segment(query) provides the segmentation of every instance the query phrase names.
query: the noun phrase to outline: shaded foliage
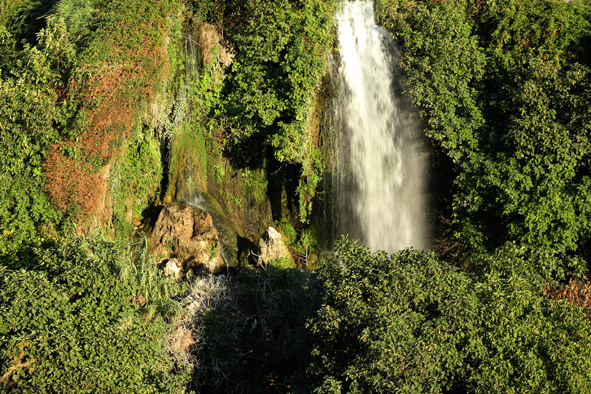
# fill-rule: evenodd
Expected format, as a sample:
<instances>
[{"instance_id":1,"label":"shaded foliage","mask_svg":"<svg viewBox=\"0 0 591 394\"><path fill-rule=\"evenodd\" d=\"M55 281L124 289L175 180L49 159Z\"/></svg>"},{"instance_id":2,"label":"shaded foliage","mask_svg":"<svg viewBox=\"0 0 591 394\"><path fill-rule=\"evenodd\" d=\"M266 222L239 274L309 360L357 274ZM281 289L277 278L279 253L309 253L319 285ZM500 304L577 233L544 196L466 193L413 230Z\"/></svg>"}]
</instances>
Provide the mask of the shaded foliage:
<instances>
[{"instance_id":1,"label":"shaded foliage","mask_svg":"<svg viewBox=\"0 0 591 394\"><path fill-rule=\"evenodd\" d=\"M313 135L312 124L317 97L316 91L327 68L327 55L333 47L334 37L334 27L333 18L337 8L337 2L318 0L294 1L283 0L272 2L254 0L245 2L230 0L222 2L210 1L193 3L196 14L223 31L225 39L236 55L226 72L224 86L215 115L222 126L227 139L227 153L236 165L258 168L262 165L261 148L268 150L280 163L296 165L301 174L299 186L301 220L306 221L311 209L311 199L320 180L321 166L318 157L317 136Z\"/></svg>"},{"instance_id":2,"label":"shaded foliage","mask_svg":"<svg viewBox=\"0 0 591 394\"><path fill-rule=\"evenodd\" d=\"M292 269L281 269L274 267L279 261L267 266L266 271L249 268L242 269L236 278L228 279L223 277L203 280L197 284L205 294L201 295L199 301L203 306L196 318L203 330L203 345L200 351L201 369L195 372L193 385L203 392L225 393L234 392L306 392L306 383L302 372L309 358L309 343L304 327L305 318L311 315L316 297L316 278L309 272Z\"/></svg>"}]
</instances>

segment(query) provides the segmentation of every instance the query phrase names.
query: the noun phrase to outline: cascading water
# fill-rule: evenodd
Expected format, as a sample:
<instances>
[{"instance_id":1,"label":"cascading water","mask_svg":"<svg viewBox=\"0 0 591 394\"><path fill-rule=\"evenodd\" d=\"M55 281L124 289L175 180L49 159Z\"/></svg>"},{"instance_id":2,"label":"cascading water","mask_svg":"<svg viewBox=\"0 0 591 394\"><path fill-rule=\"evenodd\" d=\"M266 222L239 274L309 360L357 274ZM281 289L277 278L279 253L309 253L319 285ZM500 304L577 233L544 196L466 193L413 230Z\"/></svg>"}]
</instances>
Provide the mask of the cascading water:
<instances>
[{"instance_id":1,"label":"cascading water","mask_svg":"<svg viewBox=\"0 0 591 394\"><path fill-rule=\"evenodd\" d=\"M346 1L338 17L338 35L339 49L333 69L335 86L331 132L331 143L332 156L329 170L332 174L329 187L334 235L347 234L374 250L393 252L411 246L421 249L429 248L429 235L426 217L427 208L426 183L427 155L416 111L407 97L402 96L403 76L398 64L398 55L395 44L386 31L375 24L373 2L369 0Z\"/></svg>"}]
</instances>

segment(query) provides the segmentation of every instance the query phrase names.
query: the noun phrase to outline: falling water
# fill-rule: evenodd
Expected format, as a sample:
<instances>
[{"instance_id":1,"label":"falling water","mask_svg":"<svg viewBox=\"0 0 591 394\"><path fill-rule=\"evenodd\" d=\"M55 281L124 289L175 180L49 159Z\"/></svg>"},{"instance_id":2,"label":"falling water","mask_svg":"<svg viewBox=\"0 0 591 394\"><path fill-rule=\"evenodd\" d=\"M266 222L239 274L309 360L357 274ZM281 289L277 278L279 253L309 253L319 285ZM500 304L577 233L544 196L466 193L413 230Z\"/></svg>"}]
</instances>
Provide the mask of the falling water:
<instances>
[{"instance_id":1,"label":"falling water","mask_svg":"<svg viewBox=\"0 0 591 394\"><path fill-rule=\"evenodd\" d=\"M198 27L191 19L185 26L184 33L185 64L185 82L188 87L192 81L198 80L199 76L199 66L201 49L198 43L199 32Z\"/></svg>"},{"instance_id":2,"label":"falling water","mask_svg":"<svg viewBox=\"0 0 591 394\"><path fill-rule=\"evenodd\" d=\"M421 130L416 112L408 98L402 95L403 75L398 65L399 57L395 44L386 31L375 24L373 0L346 2L338 17L338 33L339 51L334 62L335 98L332 126L331 147L333 154L330 171L332 175L330 188L333 223L333 236L347 234L373 249L393 252L411 246L422 249L429 248L428 238L425 176L427 165L427 157Z\"/></svg>"}]
</instances>

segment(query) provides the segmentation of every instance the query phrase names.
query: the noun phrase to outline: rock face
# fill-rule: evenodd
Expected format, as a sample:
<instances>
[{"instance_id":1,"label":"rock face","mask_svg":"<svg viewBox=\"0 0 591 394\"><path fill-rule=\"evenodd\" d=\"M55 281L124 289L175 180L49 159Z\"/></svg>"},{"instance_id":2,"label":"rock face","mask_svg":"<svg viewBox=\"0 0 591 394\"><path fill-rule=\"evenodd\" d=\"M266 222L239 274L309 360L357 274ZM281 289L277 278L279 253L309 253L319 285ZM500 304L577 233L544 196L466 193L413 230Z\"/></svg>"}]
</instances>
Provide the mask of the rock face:
<instances>
[{"instance_id":1,"label":"rock face","mask_svg":"<svg viewBox=\"0 0 591 394\"><path fill-rule=\"evenodd\" d=\"M173 259L181 262L182 274L186 275L189 270L196 274L211 274L224 263L221 257L221 248L217 233L210 215L199 209L186 204L178 203L172 203L162 210L155 224L150 237L150 243L154 254L162 258L165 267L167 260Z\"/></svg>"},{"instance_id":2,"label":"rock face","mask_svg":"<svg viewBox=\"0 0 591 394\"><path fill-rule=\"evenodd\" d=\"M290 254L287 247L283 242L281 234L273 227L269 227L260 239L258 247L259 245L260 252L258 264L261 265L266 264L273 260L278 260L284 258L290 259Z\"/></svg>"},{"instance_id":3,"label":"rock face","mask_svg":"<svg viewBox=\"0 0 591 394\"><path fill-rule=\"evenodd\" d=\"M215 27L205 23L199 26L199 41L202 51L201 55L204 68L215 60L219 61L225 68L230 65L234 57L234 55L229 48L222 44L223 39ZM214 48L218 48L218 57L216 60L213 56Z\"/></svg>"}]
</instances>

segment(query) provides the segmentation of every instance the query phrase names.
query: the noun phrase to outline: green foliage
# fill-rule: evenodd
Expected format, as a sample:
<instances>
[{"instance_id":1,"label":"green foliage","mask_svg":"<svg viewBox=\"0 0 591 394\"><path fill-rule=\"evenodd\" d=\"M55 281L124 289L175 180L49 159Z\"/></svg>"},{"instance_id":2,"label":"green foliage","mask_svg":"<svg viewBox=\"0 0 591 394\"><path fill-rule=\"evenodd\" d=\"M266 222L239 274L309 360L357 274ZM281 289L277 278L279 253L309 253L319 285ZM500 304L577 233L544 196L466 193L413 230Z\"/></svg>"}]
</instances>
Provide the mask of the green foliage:
<instances>
[{"instance_id":1,"label":"green foliage","mask_svg":"<svg viewBox=\"0 0 591 394\"><path fill-rule=\"evenodd\" d=\"M15 66L18 59L19 52L22 50L25 43L34 44L37 33L46 26L45 17L55 2L54 0L0 0L0 72L6 72L11 70Z\"/></svg>"},{"instance_id":2,"label":"green foliage","mask_svg":"<svg viewBox=\"0 0 591 394\"><path fill-rule=\"evenodd\" d=\"M280 223L281 227L281 231L285 237L289 242L289 246L293 247L298 253L307 256L311 253L316 253L324 248L320 245L318 230L313 225L305 228L298 232L286 219Z\"/></svg>"},{"instance_id":3,"label":"green foliage","mask_svg":"<svg viewBox=\"0 0 591 394\"><path fill-rule=\"evenodd\" d=\"M3 153L0 157L0 220L0 255L34 239L38 225L50 225L58 221L60 216L52 207L47 197L43 192L44 178L41 166L47 142L43 137L52 138L45 133L48 128L50 131L56 106L47 98L48 94L32 86L24 88L13 81L0 81L0 117L4 119L0 125L1 132L0 145Z\"/></svg>"},{"instance_id":4,"label":"green foliage","mask_svg":"<svg viewBox=\"0 0 591 394\"><path fill-rule=\"evenodd\" d=\"M473 27L466 19L464 8L459 1L447 1L439 3L422 2L410 11L406 8L406 2L394 0L382 1L380 8L383 26L396 32L394 38L403 38L405 46L403 65L408 71L408 83L415 102L422 110L423 116L427 116L428 124L426 131L431 138L439 140L456 162L463 161L469 162L477 143L476 130L484 123L476 94L475 86L484 74L485 57L473 32ZM408 12L408 16L397 13Z\"/></svg>"},{"instance_id":5,"label":"green foliage","mask_svg":"<svg viewBox=\"0 0 591 394\"><path fill-rule=\"evenodd\" d=\"M111 190L115 212L114 217L122 222L130 214L140 219L145 209L158 197L155 193L159 188L162 177L162 167L158 140L151 132L139 132L134 137L125 142L125 153L113 166L111 170ZM122 231L119 235L125 235L131 231Z\"/></svg>"},{"instance_id":6,"label":"green foliage","mask_svg":"<svg viewBox=\"0 0 591 394\"><path fill-rule=\"evenodd\" d=\"M452 218L461 229L456 235L475 250L484 248L493 249L508 240L514 240L528 247L550 251L575 251L581 242L591 234L591 218L588 211L590 190L589 178L591 114L586 104L591 96L590 70L586 61L584 48L591 31L589 1L520 1L508 0L476 4L462 0L439 2L422 2L410 8L405 1L382 0L380 10L381 21L403 43L405 54L403 64L409 76L409 90L428 121L427 134L440 143L455 163L456 185Z\"/></svg>"},{"instance_id":7,"label":"green foliage","mask_svg":"<svg viewBox=\"0 0 591 394\"><path fill-rule=\"evenodd\" d=\"M273 2L254 0L246 2L232 0L220 2L215 1L191 2L197 16L223 30L227 45L235 56L231 64L226 70L223 88L212 114L223 131L225 148L224 152L231 160L235 167L261 168L264 164L262 150L272 154L281 164L295 164L301 175L298 189L301 221L306 222L311 209L311 202L320 179L321 167L318 160L312 128L314 107L317 99L317 89L327 68L327 56L334 43L334 25L333 18L337 8L337 2L316 0L294 1L284 0Z\"/></svg>"},{"instance_id":8,"label":"green foliage","mask_svg":"<svg viewBox=\"0 0 591 394\"><path fill-rule=\"evenodd\" d=\"M537 260L550 258L541 254L532 255L526 251L509 247L498 250L486 265L494 267L474 283L474 293L479 301L478 310L481 314L476 335L468 348L470 368L464 384L476 393L534 392L553 393L582 393L590 391L589 358L583 355L589 354L591 345L589 334L590 323L581 308L574 307L565 300L550 300L544 293L545 282L541 274L534 272Z\"/></svg>"},{"instance_id":9,"label":"green foliage","mask_svg":"<svg viewBox=\"0 0 591 394\"><path fill-rule=\"evenodd\" d=\"M266 178L263 170L253 170L245 169L242 174L242 192L244 196L253 196L256 202L260 203L264 201L266 197L266 193L268 185L268 181Z\"/></svg>"},{"instance_id":10,"label":"green foliage","mask_svg":"<svg viewBox=\"0 0 591 394\"><path fill-rule=\"evenodd\" d=\"M168 18L180 5L176 2L122 2L92 1L64 1L18 1L0 4L1 65L0 82L0 222L0 391L39 392L148 392L181 391L187 379L185 365L173 365L164 343L179 306L170 299L180 291L159 276L153 260L148 260L135 245L133 252L124 244L109 242L99 236L88 238L62 235L64 217L51 203L47 195L48 153L58 150L77 165L104 166L111 157L87 157L85 149L92 151L103 142L94 138L102 132L119 133L126 125L109 125L110 119L133 112L155 87L166 84L166 48L163 43L168 30ZM162 171L157 136L145 134L125 142L126 154L120 161L108 163L117 181L112 184L116 214L125 217L129 207L141 211L146 205L146 196L152 195L159 185ZM108 140L104 145L111 154L120 142ZM101 115L99 127L88 122L97 112ZM79 141L90 141L93 146L80 146ZM89 138L89 126L96 127Z\"/></svg>"},{"instance_id":11,"label":"green foliage","mask_svg":"<svg viewBox=\"0 0 591 394\"><path fill-rule=\"evenodd\" d=\"M541 256L530 255L509 246L492 256L483 264L493 268L480 276L470 275L438 260L434 254L408 250L389 256L382 252L373 254L345 238L337 245L335 257L327 262L321 271L323 280L322 301L315 318L310 320L308 326L315 343L315 363L309 367L309 374L316 379L315 392L381 392L404 393L428 392L439 393L452 391L486 393L527 392L561 393L584 393L591 389L588 354L591 350L590 322L584 318L583 311L563 301L550 300L543 294L545 283L541 274L532 273L533 261Z\"/></svg>"},{"instance_id":12,"label":"green foliage","mask_svg":"<svg viewBox=\"0 0 591 394\"><path fill-rule=\"evenodd\" d=\"M297 190L299 197L299 207L300 221L303 223L308 223L312 212L312 203L316 194L317 187L321 182L323 169L320 149L316 146L315 142L310 139L304 143L305 158L302 167L301 175Z\"/></svg>"},{"instance_id":13,"label":"green foliage","mask_svg":"<svg viewBox=\"0 0 591 394\"><path fill-rule=\"evenodd\" d=\"M72 124L76 106L66 97L60 94L64 86L63 76L68 74L75 63L75 50L69 40L63 20L53 20L48 22L48 27L37 34L38 44L34 46L27 44L19 56L18 67L12 70L12 75L0 76L0 147L3 153L0 158L0 240L0 255L16 250L23 244L36 242L38 228L42 226L51 228L59 224L62 216L52 206L44 192L45 178L42 166L49 145L68 135L75 135L76 131ZM70 125L73 129L65 130L64 125Z\"/></svg>"},{"instance_id":14,"label":"green foliage","mask_svg":"<svg viewBox=\"0 0 591 394\"><path fill-rule=\"evenodd\" d=\"M588 81L589 70L578 65L563 73L535 58L523 65L524 75L519 83L518 90L512 100L513 108L519 112L506 118L510 119L505 136L506 146L490 164L490 172L481 178L482 190L477 189L472 193L496 192L496 204L507 227L509 236L533 247L545 249L575 250L581 237L589 234L591 229L591 217L588 211L591 180L588 174L590 159L591 113L581 100L586 102L591 96L591 86Z\"/></svg>"},{"instance_id":15,"label":"green foliage","mask_svg":"<svg viewBox=\"0 0 591 394\"><path fill-rule=\"evenodd\" d=\"M244 127L234 131L233 137L240 140L254 133L266 135L268 144L274 148L275 155L280 162L302 162L304 158L304 149L309 136L308 126L314 102L314 91L327 67L326 56L333 44L333 16L336 8L333 2L311 0L295 3L285 0L271 3L256 1L246 2L230 2L226 6L226 18L238 22L228 28L228 34L236 53L236 59L232 65L229 79L228 112L237 115Z\"/></svg>"},{"instance_id":16,"label":"green foliage","mask_svg":"<svg viewBox=\"0 0 591 394\"><path fill-rule=\"evenodd\" d=\"M51 18L62 18L66 23L69 34L73 37L79 37L85 28L93 21L96 8L100 0L61 0L56 3Z\"/></svg>"},{"instance_id":17,"label":"green foliage","mask_svg":"<svg viewBox=\"0 0 591 394\"><path fill-rule=\"evenodd\" d=\"M470 339L471 332L461 323L474 321L476 298L468 297L471 283L467 277L457 270L437 261L435 255L412 251L405 251L389 257L383 252L372 254L366 249L346 240L336 247L334 259L326 261L320 275L324 279L323 300L317 316L308 324L316 342L316 363L310 367L310 372L319 379L315 392L440 392L451 385L461 373L466 355L462 350Z\"/></svg>"},{"instance_id":18,"label":"green foliage","mask_svg":"<svg viewBox=\"0 0 591 394\"><path fill-rule=\"evenodd\" d=\"M12 253L28 244L36 245L44 238L55 236L64 216L52 206L46 194L47 191L67 215L77 212L77 207L63 209L68 200L77 201L70 188L77 185L66 170L55 170L58 166L94 171L108 163L115 151L123 130L130 125L134 110L154 87L167 84L161 77L168 66L162 62L164 55L155 48L161 48L168 30L168 14L180 8L177 2L125 2L125 8L111 2L92 0L81 2L64 0L59 2L22 0L14 2L2 2L0 34L8 40L1 44L2 57L0 79L0 147L4 153L0 159L0 241L0 255ZM160 184L151 177L149 186L135 187L134 192L147 194L136 198L145 199ZM137 163L139 168L126 168L127 173L143 170L147 158L155 164L160 161L150 154ZM50 150L58 157L62 154L73 161L64 164L47 161ZM102 109L99 126L90 124L89 120L98 121L93 115ZM143 175L152 169L137 174L139 183L149 180ZM77 183L97 189L86 179ZM109 120L123 118L118 124L109 125ZM123 18L126 23L137 23L132 27L121 22ZM46 177L53 179L54 184L48 184ZM85 191L99 194L98 189ZM33 16L36 22L34 27L30 20Z\"/></svg>"},{"instance_id":19,"label":"green foliage","mask_svg":"<svg viewBox=\"0 0 591 394\"><path fill-rule=\"evenodd\" d=\"M174 366L166 351L164 340L179 307L170 297L179 291L160 276L153 261L146 261L140 252L139 262L134 262L131 250L124 244L107 241L99 236L90 237L73 236L59 245L50 245L34 250L26 265L15 266L3 264L0 269L0 361L2 374L8 373L7 380L0 383L0 391L7 392L12 387L19 392L151 392L180 391L187 378L183 366L179 365L177 372L173 371Z\"/></svg>"}]
</instances>

